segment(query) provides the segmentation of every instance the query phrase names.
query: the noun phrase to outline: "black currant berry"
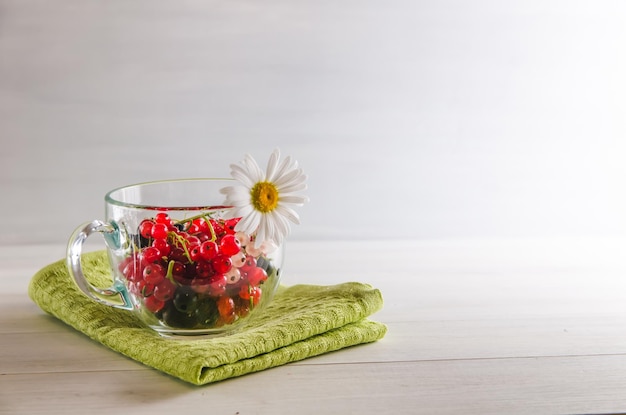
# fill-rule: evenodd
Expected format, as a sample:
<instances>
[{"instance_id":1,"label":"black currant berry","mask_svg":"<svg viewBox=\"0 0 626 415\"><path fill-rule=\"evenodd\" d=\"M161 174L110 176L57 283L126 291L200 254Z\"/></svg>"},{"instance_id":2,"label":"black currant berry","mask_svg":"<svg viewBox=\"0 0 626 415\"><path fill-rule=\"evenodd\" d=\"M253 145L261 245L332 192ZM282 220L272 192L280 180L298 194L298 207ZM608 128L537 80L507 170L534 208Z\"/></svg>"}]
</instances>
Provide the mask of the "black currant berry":
<instances>
[{"instance_id":1,"label":"black currant berry","mask_svg":"<svg viewBox=\"0 0 626 415\"><path fill-rule=\"evenodd\" d=\"M256 260L256 266L261 268L265 270L267 273L269 266L270 268L270 261L266 258L262 256L259 256Z\"/></svg>"},{"instance_id":2,"label":"black currant berry","mask_svg":"<svg viewBox=\"0 0 626 415\"><path fill-rule=\"evenodd\" d=\"M196 326L198 322L198 320L194 313L188 313L182 312L172 306L171 306L162 312L162 319L164 323L173 328L192 328Z\"/></svg>"},{"instance_id":3,"label":"black currant berry","mask_svg":"<svg viewBox=\"0 0 626 415\"><path fill-rule=\"evenodd\" d=\"M198 295L190 287L186 286L182 286L177 289L173 299L173 304L176 309L181 312L186 313L190 313L194 311L197 307L198 303Z\"/></svg>"},{"instance_id":4,"label":"black currant berry","mask_svg":"<svg viewBox=\"0 0 626 415\"><path fill-rule=\"evenodd\" d=\"M271 276L276 273L276 268L272 265L271 261L266 258L262 256L260 256L257 260L256 265L264 270L268 276Z\"/></svg>"},{"instance_id":5,"label":"black currant berry","mask_svg":"<svg viewBox=\"0 0 626 415\"><path fill-rule=\"evenodd\" d=\"M219 316L218 310L216 304L214 300L210 298L203 298L199 303L195 313L195 317L199 325L208 327L213 326L216 322Z\"/></svg>"}]
</instances>

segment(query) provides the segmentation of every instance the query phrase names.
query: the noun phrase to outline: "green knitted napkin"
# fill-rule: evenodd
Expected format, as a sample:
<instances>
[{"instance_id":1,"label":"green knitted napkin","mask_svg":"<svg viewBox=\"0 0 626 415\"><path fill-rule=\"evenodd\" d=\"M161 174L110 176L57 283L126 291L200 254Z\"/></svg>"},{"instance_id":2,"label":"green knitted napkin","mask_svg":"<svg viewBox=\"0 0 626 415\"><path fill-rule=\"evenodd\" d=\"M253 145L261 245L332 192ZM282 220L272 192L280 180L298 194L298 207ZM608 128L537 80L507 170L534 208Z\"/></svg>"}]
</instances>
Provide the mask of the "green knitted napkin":
<instances>
[{"instance_id":1,"label":"green knitted napkin","mask_svg":"<svg viewBox=\"0 0 626 415\"><path fill-rule=\"evenodd\" d=\"M182 340L167 339L141 324L131 312L110 307L92 301L81 293L70 278L63 259L42 269L32 278L29 288L29 296L42 309L95 340L112 349L144 364L193 384L202 385L262 370L355 345L379 340L386 334L386 326L365 318L381 308L383 301L380 291L365 284L352 282L332 286L298 285L281 288L263 314L244 330L227 336ZM100 251L83 255L83 270L96 286L110 286L111 279L106 252Z\"/></svg>"}]
</instances>

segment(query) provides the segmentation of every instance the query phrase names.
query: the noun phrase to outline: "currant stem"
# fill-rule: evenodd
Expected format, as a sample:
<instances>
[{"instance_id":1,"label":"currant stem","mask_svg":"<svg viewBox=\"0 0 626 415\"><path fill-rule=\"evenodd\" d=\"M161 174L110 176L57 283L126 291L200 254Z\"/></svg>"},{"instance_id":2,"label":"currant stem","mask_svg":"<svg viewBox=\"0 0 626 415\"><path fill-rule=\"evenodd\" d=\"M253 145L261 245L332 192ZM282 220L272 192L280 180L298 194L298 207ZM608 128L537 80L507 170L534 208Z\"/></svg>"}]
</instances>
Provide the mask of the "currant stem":
<instances>
[{"instance_id":1,"label":"currant stem","mask_svg":"<svg viewBox=\"0 0 626 415\"><path fill-rule=\"evenodd\" d=\"M193 221L194 220L199 218L203 218L208 222L209 222L207 218L207 217L210 218L211 213L204 213L200 214L176 221L174 222L178 224L180 224Z\"/></svg>"},{"instance_id":2,"label":"currant stem","mask_svg":"<svg viewBox=\"0 0 626 415\"><path fill-rule=\"evenodd\" d=\"M173 275L173 268L176 261L172 260L170 260L168 264L167 272L165 277L169 280L176 285L177 285L177 282L174 280Z\"/></svg>"},{"instance_id":3,"label":"currant stem","mask_svg":"<svg viewBox=\"0 0 626 415\"><path fill-rule=\"evenodd\" d=\"M208 226L211 234L211 241L214 242L217 240L217 236L215 232L214 228L211 222L210 223L210 218L204 215L200 216L204 219Z\"/></svg>"},{"instance_id":4,"label":"currant stem","mask_svg":"<svg viewBox=\"0 0 626 415\"><path fill-rule=\"evenodd\" d=\"M189 222L191 222L196 219L200 219L200 218L204 219L208 226L211 234L211 241L215 242L217 240L217 236L215 232L214 228L210 221L211 217L211 213L205 213L197 215L188 218L182 219L174 223L181 224L183 224Z\"/></svg>"},{"instance_id":5,"label":"currant stem","mask_svg":"<svg viewBox=\"0 0 626 415\"><path fill-rule=\"evenodd\" d=\"M254 301L252 295L252 285L250 284L248 284L248 291L249 299L250 309L254 308Z\"/></svg>"},{"instance_id":6,"label":"currant stem","mask_svg":"<svg viewBox=\"0 0 626 415\"><path fill-rule=\"evenodd\" d=\"M186 256L190 263L194 263L191 258L183 237L179 235L175 232L170 232L170 236L171 234L177 241L179 245L183 248L185 256Z\"/></svg>"}]
</instances>

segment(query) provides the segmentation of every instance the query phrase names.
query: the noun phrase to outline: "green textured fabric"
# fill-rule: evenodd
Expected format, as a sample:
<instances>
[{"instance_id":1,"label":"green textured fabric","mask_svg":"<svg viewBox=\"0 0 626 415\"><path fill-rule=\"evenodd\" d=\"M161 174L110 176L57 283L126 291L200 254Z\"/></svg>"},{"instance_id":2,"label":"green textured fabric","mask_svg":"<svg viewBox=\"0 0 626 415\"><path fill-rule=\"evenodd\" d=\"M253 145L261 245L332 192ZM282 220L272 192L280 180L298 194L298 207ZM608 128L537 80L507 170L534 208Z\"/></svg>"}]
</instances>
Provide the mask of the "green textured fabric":
<instances>
[{"instance_id":1,"label":"green textured fabric","mask_svg":"<svg viewBox=\"0 0 626 415\"><path fill-rule=\"evenodd\" d=\"M114 350L146 365L196 385L202 385L262 370L348 347L381 339L386 334L386 325L365 318L382 308L383 301L380 291L365 284L353 282L331 286L299 285L281 288L262 316L243 331L225 336L184 340L166 339L141 324L132 313L94 302L81 293L70 278L65 265L65 260L61 260L42 269L32 278L29 288L30 298L42 309L95 340ZM111 279L106 252L85 253L82 260L84 272L96 286L110 286Z\"/></svg>"}]
</instances>

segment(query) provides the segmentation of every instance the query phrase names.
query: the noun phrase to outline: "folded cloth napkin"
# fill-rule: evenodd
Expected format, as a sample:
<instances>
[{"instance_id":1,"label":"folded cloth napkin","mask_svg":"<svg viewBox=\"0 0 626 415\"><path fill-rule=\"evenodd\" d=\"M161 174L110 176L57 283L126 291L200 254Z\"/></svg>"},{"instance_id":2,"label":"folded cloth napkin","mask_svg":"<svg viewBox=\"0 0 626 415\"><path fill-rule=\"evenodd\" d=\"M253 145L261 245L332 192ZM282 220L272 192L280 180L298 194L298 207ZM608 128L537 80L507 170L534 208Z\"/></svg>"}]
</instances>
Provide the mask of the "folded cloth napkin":
<instances>
[{"instance_id":1,"label":"folded cloth napkin","mask_svg":"<svg viewBox=\"0 0 626 415\"><path fill-rule=\"evenodd\" d=\"M165 338L141 324L131 312L107 306L91 300L80 292L71 279L66 268L65 261L61 260L42 269L32 278L29 288L29 296L42 309L95 340L112 349L146 365L196 385L202 385L262 370L355 345L379 340L386 334L386 325L365 318L381 308L383 303L380 291L365 284L353 282L330 286L300 285L280 288L270 305L244 330L230 335L186 340L176 340ZM111 286L111 278L106 252L99 251L85 254L82 259L84 274L97 286Z\"/></svg>"}]
</instances>

